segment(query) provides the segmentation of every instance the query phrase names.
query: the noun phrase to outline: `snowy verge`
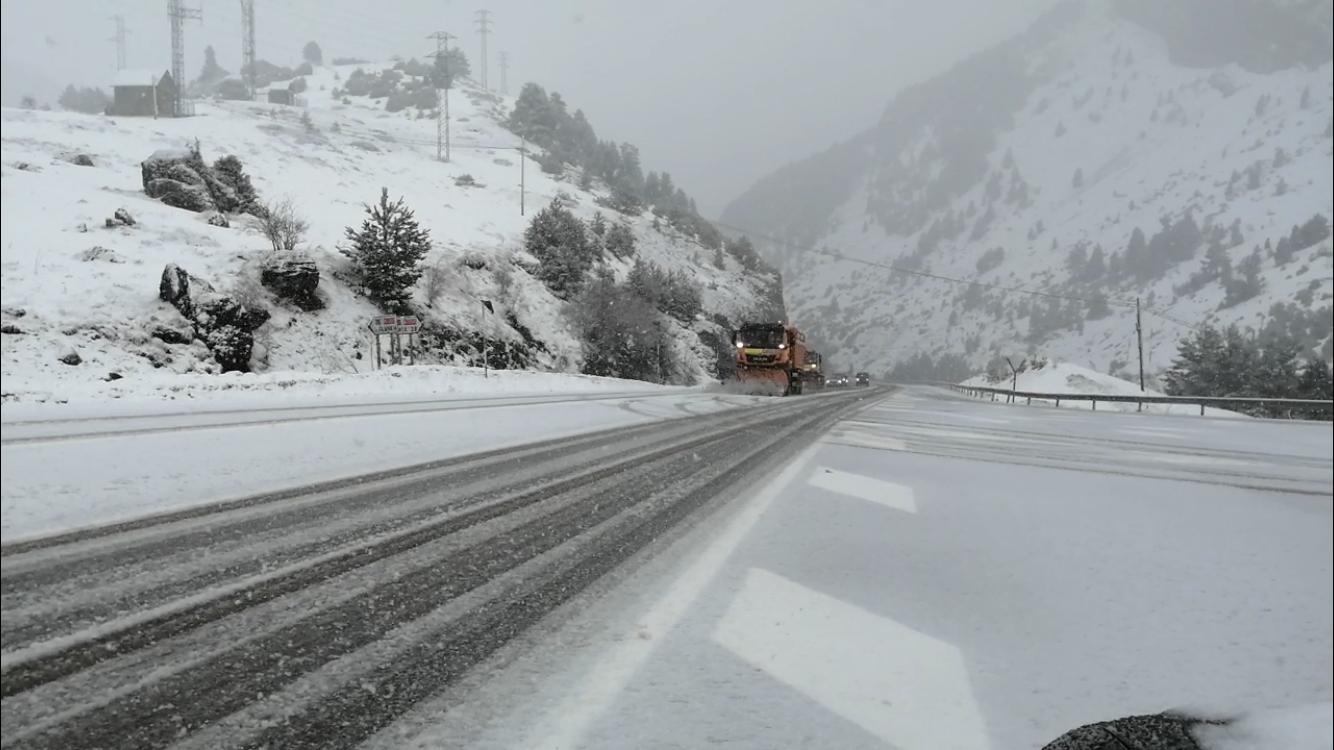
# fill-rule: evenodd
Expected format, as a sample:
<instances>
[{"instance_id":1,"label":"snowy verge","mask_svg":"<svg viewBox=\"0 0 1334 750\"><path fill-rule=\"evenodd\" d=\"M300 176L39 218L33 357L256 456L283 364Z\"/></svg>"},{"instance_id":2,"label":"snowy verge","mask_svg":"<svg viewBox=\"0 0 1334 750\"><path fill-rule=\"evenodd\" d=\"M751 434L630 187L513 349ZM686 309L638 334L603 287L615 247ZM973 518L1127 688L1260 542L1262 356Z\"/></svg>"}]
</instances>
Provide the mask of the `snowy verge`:
<instances>
[{"instance_id":1,"label":"snowy verge","mask_svg":"<svg viewBox=\"0 0 1334 750\"><path fill-rule=\"evenodd\" d=\"M1324 702L1278 709L1259 710L1248 713L1225 725L1202 727L1196 730L1196 738L1205 750L1329 750L1334 747L1334 702Z\"/></svg>"},{"instance_id":2,"label":"snowy verge","mask_svg":"<svg viewBox=\"0 0 1334 750\"><path fill-rule=\"evenodd\" d=\"M1065 362L1035 364L1018 375L1015 390L1023 392L1056 394L1166 397L1167 394L1151 389L1140 390L1137 384L1119 378ZM1142 411L1156 413L1200 415L1200 407L1188 404L1144 404ZM1007 378L997 382L990 381L985 375L979 375L960 384L967 387L1009 389L1014 381ZM1096 408L1100 410L1119 411L1141 411L1138 404L1124 402L1098 402ZM1232 411L1206 407L1204 416L1241 418L1246 416ZM1088 401L1066 401L1061 404L1061 408L1094 409L1093 403ZM1049 405L1053 402L1035 400L1034 403Z\"/></svg>"},{"instance_id":3,"label":"snowy verge","mask_svg":"<svg viewBox=\"0 0 1334 750\"><path fill-rule=\"evenodd\" d=\"M41 380L23 381L5 379L5 402L0 408L2 423L157 415L187 411L230 411L363 404L388 404L415 401L552 395L698 392L698 388L668 387L640 381L533 371L505 370L485 372L481 369L449 366L405 366L358 374L323 374L304 372L212 375L168 374L107 382L62 384L59 395L43 388Z\"/></svg>"},{"instance_id":4,"label":"snowy verge","mask_svg":"<svg viewBox=\"0 0 1334 750\"><path fill-rule=\"evenodd\" d=\"M0 446L0 458L5 468L0 484L0 536L5 542L171 510L277 491L553 438L734 408L754 401L679 390L676 394L646 391L644 396L471 408L451 412L418 411L313 419L271 421L261 424L217 424L194 428L94 435L70 439L37 440Z\"/></svg>"}]
</instances>

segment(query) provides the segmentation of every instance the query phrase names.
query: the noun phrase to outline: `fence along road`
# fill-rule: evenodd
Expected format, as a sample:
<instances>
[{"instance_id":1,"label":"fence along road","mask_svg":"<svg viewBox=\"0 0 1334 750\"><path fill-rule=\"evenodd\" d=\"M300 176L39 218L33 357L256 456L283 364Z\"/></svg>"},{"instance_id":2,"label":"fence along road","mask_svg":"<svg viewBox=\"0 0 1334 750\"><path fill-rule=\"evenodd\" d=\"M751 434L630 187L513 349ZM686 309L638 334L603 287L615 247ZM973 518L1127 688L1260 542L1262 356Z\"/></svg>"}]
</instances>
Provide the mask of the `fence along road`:
<instances>
[{"instance_id":1,"label":"fence along road","mask_svg":"<svg viewBox=\"0 0 1334 750\"><path fill-rule=\"evenodd\" d=\"M1334 400L1323 400L1253 397L1158 396L1122 394L1079 394L1018 391L1010 389L963 385L952 383L931 383L970 396L989 397L993 402L1003 398L1007 403L1015 403L1022 399L1029 405L1034 401L1049 402L1059 407L1061 402L1089 402L1095 411L1098 403L1134 403L1141 407L1146 404L1173 404L1198 405L1203 416L1207 407L1234 410L1239 407L1250 406L1268 406L1296 413L1317 415L1329 422L1334 414Z\"/></svg>"}]
</instances>

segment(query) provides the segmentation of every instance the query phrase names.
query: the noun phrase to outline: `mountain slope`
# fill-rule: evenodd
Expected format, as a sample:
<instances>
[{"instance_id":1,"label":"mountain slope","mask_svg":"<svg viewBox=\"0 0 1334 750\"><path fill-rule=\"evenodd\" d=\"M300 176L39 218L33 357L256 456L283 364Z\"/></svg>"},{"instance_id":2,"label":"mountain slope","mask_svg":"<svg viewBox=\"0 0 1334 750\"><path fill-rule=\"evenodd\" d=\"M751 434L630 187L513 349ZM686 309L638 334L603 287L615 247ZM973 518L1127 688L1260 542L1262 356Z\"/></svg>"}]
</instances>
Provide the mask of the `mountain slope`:
<instances>
[{"instance_id":1,"label":"mountain slope","mask_svg":"<svg viewBox=\"0 0 1334 750\"><path fill-rule=\"evenodd\" d=\"M159 298L159 284L169 263L270 317L258 331L250 368L260 371L366 371L375 345L366 325L377 310L348 285L345 227L358 227L384 186L392 200L402 196L434 241L412 303L428 322L424 361L477 365L488 340L492 366L577 371L585 355L562 302L534 275L536 259L524 250L523 234L533 216L556 199L585 222L602 212L608 225L624 224L636 238L633 253L603 254L604 267L623 279L639 258L696 283L702 292L703 315L683 322L664 316L665 344L682 363L671 379L686 383L711 375L725 322L773 306L774 274L749 270L670 228L659 228L651 215L629 216L595 206L609 191L569 169L551 174L519 159L519 140L500 125L514 103L461 80L451 95L450 161L436 162L436 124L430 110L411 105L390 113L385 104L408 95L373 98L342 92L357 66L319 68L305 78L304 107L230 101L199 102L195 116L181 119L121 118L7 109L3 110L3 371L6 395L57 390L60 382L218 370L217 361L179 312ZM239 157L264 202L290 198L298 216L310 223L306 247L320 274L315 311L284 302L259 283L269 250L264 236L246 230L246 217L176 209L146 196L140 164L156 152L179 154L197 144L205 163L226 155ZM119 208L127 211L134 224L108 220ZM493 302L494 314L483 312L482 299Z\"/></svg>"},{"instance_id":2,"label":"mountain slope","mask_svg":"<svg viewBox=\"0 0 1334 750\"><path fill-rule=\"evenodd\" d=\"M764 250L782 264L789 308L837 356L880 372L917 354L965 356L976 369L998 356L1036 352L1117 373L1134 364L1134 299L1143 299L1147 367L1152 371L1170 362L1185 323L1236 322L1270 334L1287 333L1330 357L1331 265L1327 225L1332 202L1329 2L1230 0L1202 14L1197 0L1073 0L1055 8L1023 34L899 95L875 127L825 152L777 171L728 206L723 223L770 239ZM1179 23L1189 13L1208 20L1210 34Z\"/></svg>"}]
</instances>

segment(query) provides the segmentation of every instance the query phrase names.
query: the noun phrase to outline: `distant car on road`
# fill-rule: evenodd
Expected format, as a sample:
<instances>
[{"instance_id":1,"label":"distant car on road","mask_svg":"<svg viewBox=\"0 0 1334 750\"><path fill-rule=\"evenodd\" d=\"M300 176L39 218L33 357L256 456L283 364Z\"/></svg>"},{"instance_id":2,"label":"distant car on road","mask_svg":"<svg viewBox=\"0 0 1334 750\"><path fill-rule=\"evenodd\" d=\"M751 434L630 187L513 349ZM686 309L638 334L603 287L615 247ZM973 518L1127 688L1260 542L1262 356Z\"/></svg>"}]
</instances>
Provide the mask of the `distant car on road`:
<instances>
[{"instance_id":1,"label":"distant car on road","mask_svg":"<svg viewBox=\"0 0 1334 750\"><path fill-rule=\"evenodd\" d=\"M870 386L870 378L869 373L864 372L860 372L855 375L855 386Z\"/></svg>"}]
</instances>

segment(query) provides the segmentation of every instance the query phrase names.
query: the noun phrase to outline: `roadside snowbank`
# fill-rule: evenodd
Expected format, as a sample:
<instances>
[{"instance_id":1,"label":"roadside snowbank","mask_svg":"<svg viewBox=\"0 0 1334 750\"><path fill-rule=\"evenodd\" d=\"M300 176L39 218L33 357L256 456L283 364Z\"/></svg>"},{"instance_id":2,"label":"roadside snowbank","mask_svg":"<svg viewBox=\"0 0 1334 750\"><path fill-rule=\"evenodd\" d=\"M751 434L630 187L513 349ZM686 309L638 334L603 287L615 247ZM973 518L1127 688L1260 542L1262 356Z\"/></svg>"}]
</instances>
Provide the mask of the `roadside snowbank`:
<instances>
[{"instance_id":1,"label":"roadside snowbank","mask_svg":"<svg viewBox=\"0 0 1334 750\"><path fill-rule=\"evenodd\" d=\"M1197 730L1197 739L1205 750L1329 750L1334 747L1334 702L1326 701L1321 703L1252 712L1225 726L1208 726Z\"/></svg>"},{"instance_id":2,"label":"roadside snowbank","mask_svg":"<svg viewBox=\"0 0 1334 750\"><path fill-rule=\"evenodd\" d=\"M4 383L5 402L0 408L0 418L5 423L54 419L84 419L197 411L297 408L311 406L388 404L412 401L574 394L692 393L700 388L669 387L638 381L558 373L512 370L491 371L453 366L400 366L367 373L322 375L308 372L286 372L218 375L165 373L115 381L77 384L61 383L59 394L43 389L40 381Z\"/></svg>"}]
</instances>

